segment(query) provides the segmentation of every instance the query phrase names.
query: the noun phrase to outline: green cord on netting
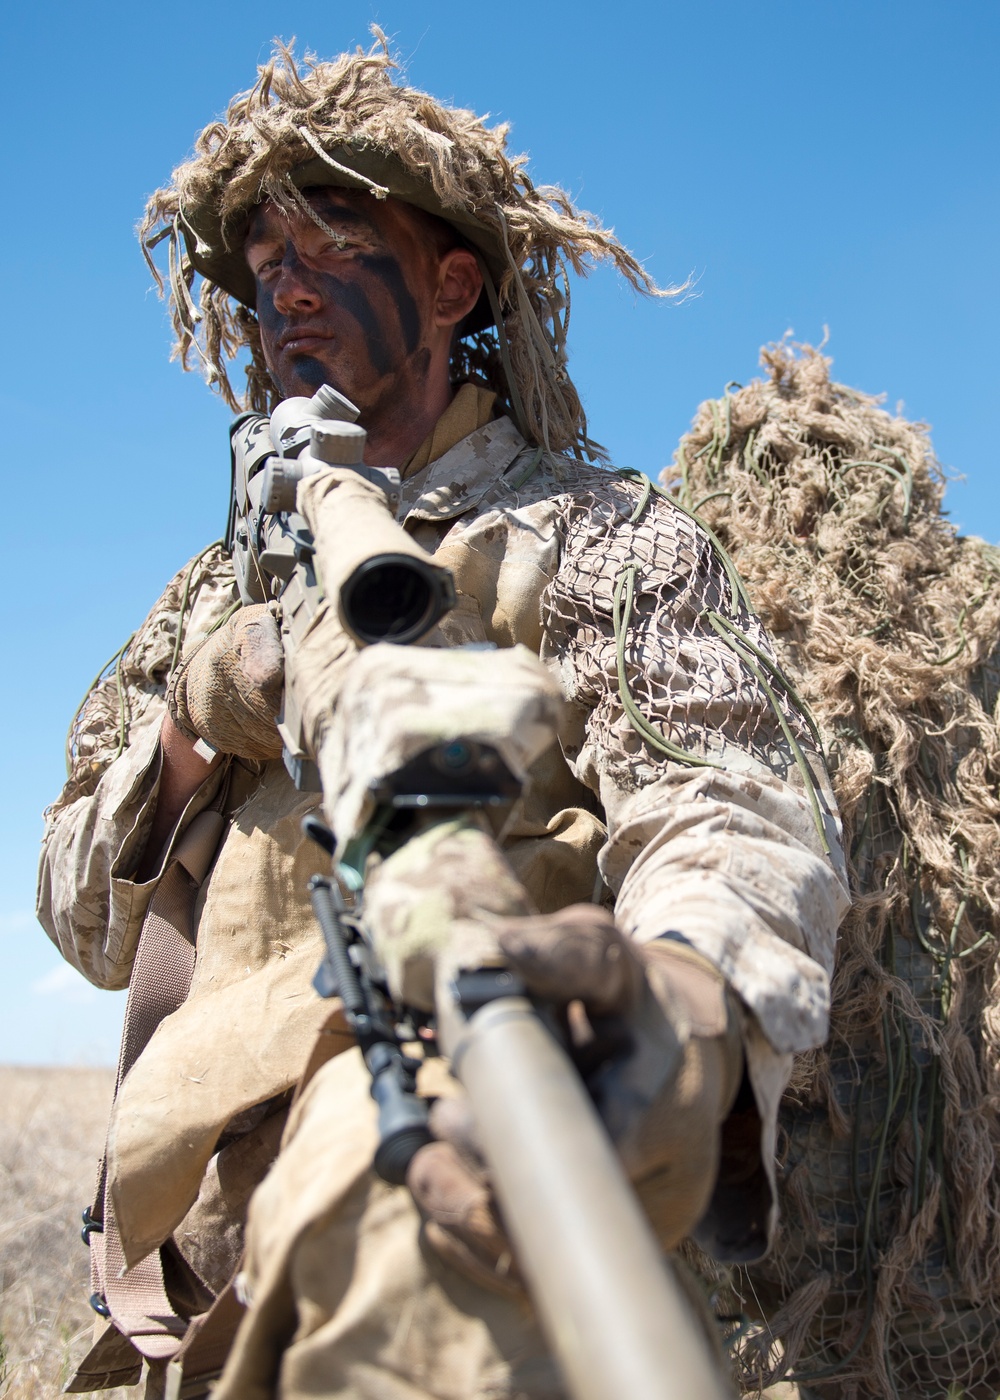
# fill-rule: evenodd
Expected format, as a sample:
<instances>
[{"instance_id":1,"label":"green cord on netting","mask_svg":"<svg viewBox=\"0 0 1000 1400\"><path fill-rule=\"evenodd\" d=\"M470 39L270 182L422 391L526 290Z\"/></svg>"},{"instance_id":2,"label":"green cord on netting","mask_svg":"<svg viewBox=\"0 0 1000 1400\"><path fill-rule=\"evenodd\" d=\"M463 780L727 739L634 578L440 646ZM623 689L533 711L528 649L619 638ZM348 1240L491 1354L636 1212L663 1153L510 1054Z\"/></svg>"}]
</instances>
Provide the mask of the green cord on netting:
<instances>
[{"instance_id":1,"label":"green cord on netting","mask_svg":"<svg viewBox=\"0 0 1000 1400\"><path fill-rule=\"evenodd\" d=\"M689 469L683 441L677 452L677 461L681 472L680 493L686 503L690 501ZM678 497L671 497L676 501Z\"/></svg>"},{"instance_id":2,"label":"green cord on netting","mask_svg":"<svg viewBox=\"0 0 1000 1400\"><path fill-rule=\"evenodd\" d=\"M923 1084L923 1070L919 1063L911 1057L913 1076L913 1084L910 1097L910 1128L913 1138L914 1147L913 1152L915 1163L919 1164L924 1158L925 1134L922 1129L920 1110L920 1095ZM914 1215L918 1215L924 1204L925 1174L921 1174L918 1169L914 1174Z\"/></svg>"},{"instance_id":3,"label":"green cord on netting","mask_svg":"<svg viewBox=\"0 0 1000 1400\"><path fill-rule=\"evenodd\" d=\"M765 672L782 687L799 709L820 752L822 747L818 729L807 705L778 665L733 624L714 609L701 614L755 677L766 695L802 778L814 822L825 853L831 855L813 773L784 714L779 700ZM617 579L613 614L619 688L623 707L634 728L652 747L679 762L719 769L723 765L693 756L671 743L642 716L630 691L625 664L625 647L627 628L631 620L637 569L630 564ZM693 512L684 507L643 473L626 467L615 474L641 485L642 491L628 523L637 523L648 505L654 491L706 533L727 575L733 612L739 612L741 603L748 613L753 611L747 591L732 560L710 526Z\"/></svg>"},{"instance_id":4,"label":"green cord on netting","mask_svg":"<svg viewBox=\"0 0 1000 1400\"><path fill-rule=\"evenodd\" d=\"M863 1207L862 1256L876 1267L880 1244L874 1212L882 1180L892 1121L902 1099L903 1111L892 1135L897 1136L908 1119L914 1141L913 1213L922 1209L932 1148L935 1171L941 1182L940 1219L950 1265L954 1262L954 1242L944 1178L943 1143L943 1105L939 1097L939 1053L932 1048L926 1112L922 1126L919 1104L924 1078L922 1069L914 1055L907 1017L894 1008L883 1010L882 1030L888 1091L888 1107L883 1117L872 1175L866 1196L861 1193L859 1176L861 1100L876 1071L874 1065L869 1066L854 1101L854 1127L851 1164L855 1195ZM971 949L958 952L954 946L967 901L961 900L946 947L934 947L924 934L917 890L919 879L911 879L911 921L919 943L937 965L939 976L939 1005L945 1018L948 1012L952 959L982 945L982 940ZM897 976L893 926L889 923L887 969ZM909 870L908 844L904 836L903 869Z\"/></svg>"},{"instance_id":5,"label":"green cord on netting","mask_svg":"<svg viewBox=\"0 0 1000 1400\"><path fill-rule=\"evenodd\" d=\"M643 716L633 697L628 679L625 652L629 624L632 618L637 568L628 564L617 579L613 602L613 620L619 693L623 708L634 729L652 748L677 762L690 766L722 769L725 765L690 753L670 741ZM807 761L782 710L780 702L762 667L751 658L755 655L766 661L755 645L718 613L707 611L701 615L754 676L764 692L791 751L805 788L814 822L826 856L831 854L814 779Z\"/></svg>"},{"instance_id":6,"label":"green cord on netting","mask_svg":"<svg viewBox=\"0 0 1000 1400\"><path fill-rule=\"evenodd\" d=\"M72 717L67 733L65 753L67 776L72 776L73 756L73 740L74 730L88 700L96 688L105 677L111 667L115 666L116 677L120 675L121 659L134 638L136 633L132 633L121 647L104 663L87 688Z\"/></svg>"},{"instance_id":7,"label":"green cord on netting","mask_svg":"<svg viewBox=\"0 0 1000 1400\"><path fill-rule=\"evenodd\" d=\"M636 566L628 565L619 577L615 587L613 607L613 622L617 661L617 675L620 699L626 714L635 730L650 747L677 762L696 767L721 768L719 764L692 754L671 742L642 715L632 695L628 679L625 652L628 629L632 614L636 573Z\"/></svg>"},{"instance_id":8,"label":"green cord on netting","mask_svg":"<svg viewBox=\"0 0 1000 1400\"><path fill-rule=\"evenodd\" d=\"M869 1066L855 1096L855 1114L852 1134L851 1167L852 1184L857 1203L863 1209L861 1260L865 1282L861 1294L865 1302L865 1311L859 1331L848 1351L835 1361L821 1367L793 1368L794 1378L806 1384L834 1376L853 1361L859 1353L870 1332L874 1316L875 1294L875 1277L878 1266L877 1222L874 1212L877 1201L892 1117L902 1096L904 1085L904 1059L919 1071L912 1060L908 1038L898 1035L900 1063L893 1062L890 1052L889 1016L886 1010L883 1014L883 1036L886 1048L886 1063L889 1085L889 1107L881 1125L875 1163L867 1193L862 1192L860 1181L860 1164L861 1100L874 1072L874 1066ZM919 1093L919 1077L915 1085Z\"/></svg>"},{"instance_id":9,"label":"green cord on netting","mask_svg":"<svg viewBox=\"0 0 1000 1400\"><path fill-rule=\"evenodd\" d=\"M874 448L885 453L896 461L904 477L904 519L909 519L914 483L914 478L912 469L907 459L897 450L883 443L873 443Z\"/></svg>"},{"instance_id":10,"label":"green cord on netting","mask_svg":"<svg viewBox=\"0 0 1000 1400\"><path fill-rule=\"evenodd\" d=\"M964 624L969 612L980 604L989 594L990 589L986 589L962 607L956 624L956 628L960 640L956 648L943 657L933 660L930 664L936 667L947 665L961 655L968 645L968 640L964 628Z\"/></svg>"},{"instance_id":11,"label":"green cord on netting","mask_svg":"<svg viewBox=\"0 0 1000 1400\"><path fill-rule=\"evenodd\" d=\"M797 707L810 730L811 735L818 749L822 750L822 745L817 726L805 701L778 664L761 649L748 637L721 614L711 609L707 616L715 618L737 638L742 645L747 647L769 674L772 680L782 687Z\"/></svg>"},{"instance_id":12,"label":"green cord on netting","mask_svg":"<svg viewBox=\"0 0 1000 1400\"><path fill-rule=\"evenodd\" d=\"M933 1130L937 1116L937 1107L936 1103L939 1074L939 1058L935 1053L931 1060L927 1107L927 1128L921 1139L917 1169L917 1181L920 1201L923 1202L926 1188L927 1173L930 1160L930 1150L933 1138Z\"/></svg>"},{"instance_id":13,"label":"green cord on netting","mask_svg":"<svg viewBox=\"0 0 1000 1400\"><path fill-rule=\"evenodd\" d=\"M856 467L869 467L878 469L886 473L903 487L903 516L904 522L909 521L912 499L913 478L911 470L905 460L892 453L902 465L902 470L898 470L894 467L886 463L865 459L852 460L841 463L840 469L841 475Z\"/></svg>"},{"instance_id":14,"label":"green cord on netting","mask_svg":"<svg viewBox=\"0 0 1000 1400\"><path fill-rule=\"evenodd\" d=\"M757 429L753 428L748 433L742 451L743 460L761 485L766 488L770 484L767 476L761 467L759 458L754 450Z\"/></svg>"},{"instance_id":15,"label":"green cord on netting","mask_svg":"<svg viewBox=\"0 0 1000 1400\"><path fill-rule=\"evenodd\" d=\"M637 523L647 507L654 489L654 483L646 474L631 468L620 468L614 474L638 485L642 488L639 499L630 516L628 523L633 524Z\"/></svg>"},{"instance_id":16,"label":"green cord on netting","mask_svg":"<svg viewBox=\"0 0 1000 1400\"><path fill-rule=\"evenodd\" d=\"M865 1205L862 1233L862 1249L865 1255L874 1257L879 1248L878 1221L875 1210L892 1123L903 1089L902 1075L893 1055L893 1038L890 1033L890 1021L888 1009L884 1009L882 1015L882 1028L888 1086L888 1104L880 1126L871 1183Z\"/></svg>"},{"instance_id":17,"label":"green cord on netting","mask_svg":"<svg viewBox=\"0 0 1000 1400\"><path fill-rule=\"evenodd\" d=\"M832 853L827 838L816 785L810 766L785 716L780 702L762 666L758 666L754 657L771 670L781 674L757 647L727 619L715 611L708 611L702 614L719 637L728 643L762 688L791 751L803 782L812 815L824 852L829 857ZM788 687L789 693L794 697L794 690ZM783 678L780 683L785 686Z\"/></svg>"},{"instance_id":18,"label":"green cord on netting","mask_svg":"<svg viewBox=\"0 0 1000 1400\"><path fill-rule=\"evenodd\" d=\"M961 896L947 938L939 944L932 942L923 926L923 907L921 901L919 872L912 881L910 892L910 909L913 926L919 944L937 966L941 989L942 1012L946 1017L950 1007L951 989L951 962L967 959L996 938L992 930L988 930L965 949L958 948L958 933L970 902L969 896ZM964 848L959 845L958 854L964 873L968 876L968 855Z\"/></svg>"},{"instance_id":19,"label":"green cord on netting","mask_svg":"<svg viewBox=\"0 0 1000 1400\"><path fill-rule=\"evenodd\" d=\"M815 1369L802 1370L795 1365L789 1373L789 1379L807 1384L835 1376L855 1360L870 1332L874 1316L875 1299L874 1278L870 1264L865 1265L865 1313L859 1332L851 1346L844 1355L833 1362ZM823 1350L828 1354L830 1345L823 1343Z\"/></svg>"},{"instance_id":20,"label":"green cord on netting","mask_svg":"<svg viewBox=\"0 0 1000 1400\"><path fill-rule=\"evenodd\" d=\"M947 1262L952 1272L957 1273L954 1235L945 1174L944 1149L944 1096L940 1095L937 1101L934 1128L934 1159L935 1171L941 1184L939 1210Z\"/></svg>"},{"instance_id":21,"label":"green cord on netting","mask_svg":"<svg viewBox=\"0 0 1000 1400\"><path fill-rule=\"evenodd\" d=\"M728 490L718 490L710 493L700 499L692 509L692 513L695 514L706 504L715 499L726 497L731 498L734 492Z\"/></svg>"},{"instance_id":22,"label":"green cord on netting","mask_svg":"<svg viewBox=\"0 0 1000 1400\"><path fill-rule=\"evenodd\" d=\"M750 612L754 611L749 595L733 560L713 530L695 511L684 508L666 493L661 491L661 495L706 533L726 573L730 586L733 612L739 612L739 602ZM742 633L736 632L791 698L801 712L819 751L823 752L822 742L817 725L806 702L779 666Z\"/></svg>"},{"instance_id":23,"label":"green cord on netting","mask_svg":"<svg viewBox=\"0 0 1000 1400\"><path fill-rule=\"evenodd\" d=\"M242 599L238 599L231 604L209 628L206 634L206 638L213 635L218 631L243 607Z\"/></svg>"},{"instance_id":24,"label":"green cord on netting","mask_svg":"<svg viewBox=\"0 0 1000 1400\"><path fill-rule=\"evenodd\" d=\"M732 611L738 612L741 602L748 611L754 612L749 596L733 561L710 525L690 509L680 504L678 500L653 482L643 473L631 468L621 468L616 473L619 477L640 485L643 489L640 500L629 519L629 523L636 523L646 508L654 492L702 530L706 534L724 569L730 587Z\"/></svg>"},{"instance_id":25,"label":"green cord on netting","mask_svg":"<svg viewBox=\"0 0 1000 1400\"><path fill-rule=\"evenodd\" d=\"M876 786L874 782L869 782L866 793L865 806L863 819L856 829L850 852L852 862L856 861L866 840L874 813L875 791ZM858 746L864 748L867 753L871 752L859 737Z\"/></svg>"},{"instance_id":26,"label":"green cord on netting","mask_svg":"<svg viewBox=\"0 0 1000 1400\"><path fill-rule=\"evenodd\" d=\"M709 400L708 404L713 422L712 438L695 454L694 460L699 460L707 451L712 454L708 471L709 480L712 480L721 466L723 455L731 439L732 428L731 411L732 400L727 387L722 402L725 409L725 432L722 431L722 418L717 404L721 401Z\"/></svg>"},{"instance_id":27,"label":"green cord on netting","mask_svg":"<svg viewBox=\"0 0 1000 1400\"><path fill-rule=\"evenodd\" d=\"M724 436L720 434L720 440L714 458L712 470L715 476L721 471L724 454L731 440L732 430L732 398L726 387L723 400L725 407L725 432Z\"/></svg>"},{"instance_id":28,"label":"green cord on netting","mask_svg":"<svg viewBox=\"0 0 1000 1400\"><path fill-rule=\"evenodd\" d=\"M186 574L177 621L177 626L174 646L167 674L169 678L173 673L179 659L183 638L183 627L188 607L192 580L197 567L212 550L218 548L224 548L224 541L218 540L213 542L199 553L191 562Z\"/></svg>"},{"instance_id":29,"label":"green cord on netting","mask_svg":"<svg viewBox=\"0 0 1000 1400\"><path fill-rule=\"evenodd\" d=\"M119 701L119 735L118 744L113 759L117 759L124 752L131 723L131 703L129 699L127 687L123 682L122 671L125 651L123 647L118 656L115 671L115 679Z\"/></svg>"},{"instance_id":30,"label":"green cord on netting","mask_svg":"<svg viewBox=\"0 0 1000 1400\"><path fill-rule=\"evenodd\" d=\"M900 1087L900 1097L905 1086L906 1096L896 1135L901 1131L903 1123L908 1119L913 1137L913 1152L915 1167L913 1182L913 1215L922 1208L925 1192L928 1154L935 1127L935 1103L938 1062L936 1056L932 1059L932 1070L929 1086L926 1132L921 1122L920 1099L923 1082L923 1071L914 1054L909 1016L894 1006L892 1011L894 1039L899 1048L899 1064L896 1072ZM887 925L886 941L887 949L886 965L893 976L899 976L896 961L896 941L894 924L891 918ZM887 1057L889 1052L888 1029L883 1024L883 1037ZM877 1194L880 1184L877 1177L872 1181L871 1191Z\"/></svg>"}]
</instances>

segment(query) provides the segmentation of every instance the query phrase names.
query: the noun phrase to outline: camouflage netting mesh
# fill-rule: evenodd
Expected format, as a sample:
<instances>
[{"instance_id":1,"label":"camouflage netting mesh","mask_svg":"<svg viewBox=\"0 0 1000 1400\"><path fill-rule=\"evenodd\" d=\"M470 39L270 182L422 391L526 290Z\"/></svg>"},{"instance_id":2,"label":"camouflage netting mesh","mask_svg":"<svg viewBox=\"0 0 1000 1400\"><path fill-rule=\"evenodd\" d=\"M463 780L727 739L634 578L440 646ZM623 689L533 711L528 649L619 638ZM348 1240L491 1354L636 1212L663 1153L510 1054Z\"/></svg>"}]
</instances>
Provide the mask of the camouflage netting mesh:
<instances>
[{"instance_id":1,"label":"camouflage netting mesh","mask_svg":"<svg viewBox=\"0 0 1000 1400\"><path fill-rule=\"evenodd\" d=\"M1000 1390L1000 986L997 936L1000 931L1000 743L996 711L1000 680L1000 554L976 539L962 538L942 514L943 478L924 429L883 411L876 400L830 381L828 360L810 348L781 343L762 352L767 378L703 405L666 478L679 500L705 517L728 547L776 644L779 656L818 720L844 819L856 902L840 934L829 1043L799 1061L783 1106L780 1153L783 1224L770 1259L730 1278L736 1310L767 1319L735 1343L742 1380L749 1394L787 1373L824 1398L938 1400L954 1385L969 1400L993 1400Z\"/></svg>"}]
</instances>

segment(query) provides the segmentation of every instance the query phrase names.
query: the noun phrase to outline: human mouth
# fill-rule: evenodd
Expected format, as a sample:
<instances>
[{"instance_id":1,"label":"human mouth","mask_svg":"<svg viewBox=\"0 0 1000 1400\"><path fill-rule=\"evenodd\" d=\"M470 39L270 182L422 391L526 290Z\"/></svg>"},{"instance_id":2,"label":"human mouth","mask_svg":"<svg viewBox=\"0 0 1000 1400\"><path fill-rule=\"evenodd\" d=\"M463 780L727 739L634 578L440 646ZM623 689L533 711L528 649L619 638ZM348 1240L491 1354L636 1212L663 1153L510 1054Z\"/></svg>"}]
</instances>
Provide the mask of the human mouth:
<instances>
[{"instance_id":1,"label":"human mouth","mask_svg":"<svg viewBox=\"0 0 1000 1400\"><path fill-rule=\"evenodd\" d=\"M310 353L321 344L332 340L331 333L306 325L287 328L280 336L278 342L279 352L290 354Z\"/></svg>"}]
</instances>

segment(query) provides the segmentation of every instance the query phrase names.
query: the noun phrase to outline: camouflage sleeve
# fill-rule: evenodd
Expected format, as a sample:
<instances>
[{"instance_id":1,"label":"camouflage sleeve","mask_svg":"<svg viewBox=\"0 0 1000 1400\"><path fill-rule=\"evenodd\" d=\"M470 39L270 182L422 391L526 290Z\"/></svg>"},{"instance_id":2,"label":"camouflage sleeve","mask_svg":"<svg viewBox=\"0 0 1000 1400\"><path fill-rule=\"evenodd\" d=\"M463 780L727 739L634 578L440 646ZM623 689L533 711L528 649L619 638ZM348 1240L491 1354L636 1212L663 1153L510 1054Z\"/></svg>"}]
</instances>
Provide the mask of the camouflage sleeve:
<instances>
[{"instance_id":1,"label":"camouflage sleeve","mask_svg":"<svg viewBox=\"0 0 1000 1400\"><path fill-rule=\"evenodd\" d=\"M573 718L565 750L577 774L601 798L609 835L601 856L602 874L615 895L619 927L641 942L672 933L688 941L716 964L753 1014L774 1052L781 1056L821 1043L826 1034L835 933L847 901L839 825L825 769L811 727L776 664L769 640L746 601L741 583L703 528L671 502L609 475L608 485L568 499L561 514L561 565L543 600L544 656L557 665Z\"/></svg>"},{"instance_id":2,"label":"camouflage sleeve","mask_svg":"<svg viewBox=\"0 0 1000 1400\"><path fill-rule=\"evenodd\" d=\"M71 724L67 742L68 781L48 811L40 863L37 905L38 919L66 959L98 986L114 989L127 985L138 935L156 880L137 885L130 877L144 849L156 801L159 772L159 737L167 679L182 655L218 624L232 607L232 567L220 546L212 545L175 576L142 625L93 684ZM212 774L184 813L184 822L212 800L219 778Z\"/></svg>"}]
</instances>

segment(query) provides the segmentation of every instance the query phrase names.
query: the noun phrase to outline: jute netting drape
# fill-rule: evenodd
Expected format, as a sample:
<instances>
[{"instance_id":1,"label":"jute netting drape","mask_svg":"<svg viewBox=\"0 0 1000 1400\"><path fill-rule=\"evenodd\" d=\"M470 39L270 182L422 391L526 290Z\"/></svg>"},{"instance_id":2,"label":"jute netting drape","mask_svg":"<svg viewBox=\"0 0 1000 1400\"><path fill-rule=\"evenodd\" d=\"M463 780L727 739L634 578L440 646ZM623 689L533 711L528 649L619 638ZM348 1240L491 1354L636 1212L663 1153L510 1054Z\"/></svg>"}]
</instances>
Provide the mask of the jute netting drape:
<instances>
[{"instance_id":1,"label":"jute netting drape","mask_svg":"<svg viewBox=\"0 0 1000 1400\"><path fill-rule=\"evenodd\" d=\"M765 1263L718 1279L721 1307L744 1320L731 1344L748 1394L786 1373L822 1397L937 1400L954 1387L969 1400L995 1400L1000 1388L1000 999L997 959L1000 924L1000 740L996 712L1000 683L1000 554L979 540L961 537L942 512L944 482L925 429L883 411L878 401L830 381L828 360L812 349L781 343L762 352L766 378L702 406L666 477L675 497L705 518L729 550L777 647L780 662L817 720L843 816L855 903L840 933L829 1043L798 1061L780 1119L782 1227L776 1247Z\"/></svg>"}]
</instances>

